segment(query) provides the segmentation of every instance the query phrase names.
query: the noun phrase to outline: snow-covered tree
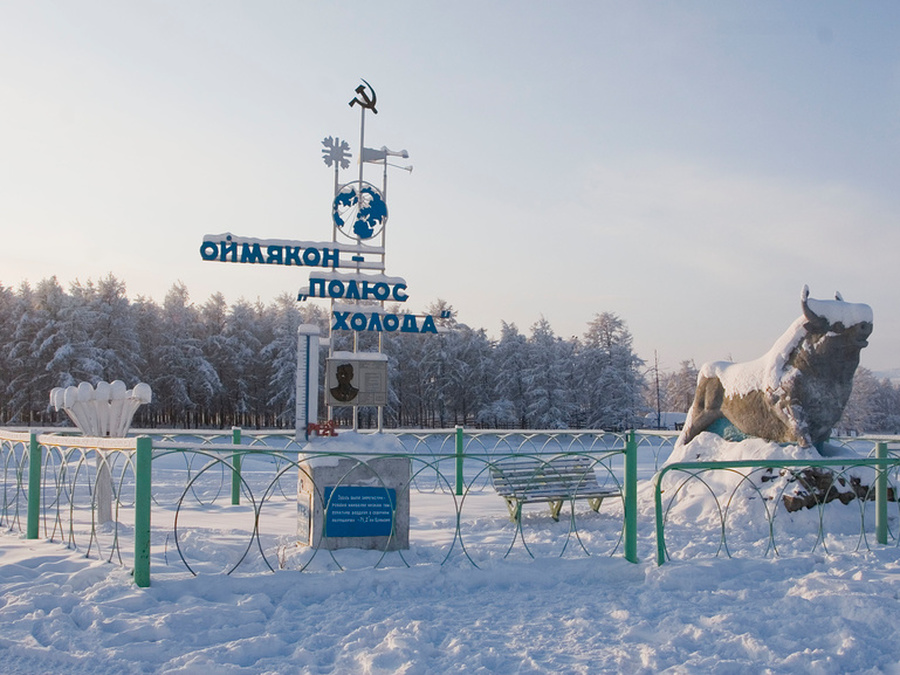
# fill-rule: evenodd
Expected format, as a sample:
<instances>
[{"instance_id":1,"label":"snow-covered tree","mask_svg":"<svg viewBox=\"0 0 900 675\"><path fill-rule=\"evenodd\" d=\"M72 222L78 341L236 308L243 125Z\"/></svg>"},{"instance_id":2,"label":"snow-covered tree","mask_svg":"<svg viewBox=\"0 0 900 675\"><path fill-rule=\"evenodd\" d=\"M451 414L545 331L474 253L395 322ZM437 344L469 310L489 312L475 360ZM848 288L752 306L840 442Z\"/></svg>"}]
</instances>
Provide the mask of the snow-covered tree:
<instances>
[{"instance_id":1,"label":"snow-covered tree","mask_svg":"<svg viewBox=\"0 0 900 675\"><path fill-rule=\"evenodd\" d=\"M841 431L861 433L900 433L900 391L886 379L879 380L871 371L863 367L858 367L854 377L852 391L839 424Z\"/></svg>"},{"instance_id":2,"label":"snow-covered tree","mask_svg":"<svg viewBox=\"0 0 900 675\"><path fill-rule=\"evenodd\" d=\"M160 361L160 347L163 341L161 333L162 317L162 308L152 299L139 295L132 304L132 312L135 323L142 366L141 381L146 382L153 388L166 365ZM160 398L160 392L154 389L152 403L140 407L133 421L133 426L166 426L172 423L170 419L163 419L163 410L169 410L170 406Z\"/></svg>"},{"instance_id":3,"label":"snow-covered tree","mask_svg":"<svg viewBox=\"0 0 900 675\"><path fill-rule=\"evenodd\" d=\"M526 427L528 422L526 397L527 393L527 353L528 347L526 337L519 332L515 324L502 321L501 326L501 336L493 350L491 367L493 372L493 389L489 404L482 413L482 421L492 425Z\"/></svg>"},{"instance_id":4,"label":"snow-covered tree","mask_svg":"<svg viewBox=\"0 0 900 675\"><path fill-rule=\"evenodd\" d=\"M217 374L221 385L213 394L208 413L211 417L211 423L221 428L234 424L228 400L227 388L230 381L234 379L233 365L227 343L226 326L229 309L223 293L215 292L199 308L201 331L201 347L203 354Z\"/></svg>"},{"instance_id":5,"label":"snow-covered tree","mask_svg":"<svg viewBox=\"0 0 900 675\"><path fill-rule=\"evenodd\" d=\"M489 400L491 385L491 343L483 329L474 330L465 325L458 325L446 333L448 363L446 368L447 379L444 385L447 390L446 400L453 417L453 424L465 424L476 417Z\"/></svg>"},{"instance_id":6,"label":"snow-covered tree","mask_svg":"<svg viewBox=\"0 0 900 675\"><path fill-rule=\"evenodd\" d=\"M213 401L221 386L218 374L203 353L201 346L202 332L198 310L191 304L188 291L183 283L179 282L172 286L166 296L162 310L159 340L153 350L153 360L159 369L150 383L157 398L164 403L163 414L166 420L175 425L192 423Z\"/></svg>"},{"instance_id":7,"label":"snow-covered tree","mask_svg":"<svg viewBox=\"0 0 900 675\"><path fill-rule=\"evenodd\" d=\"M154 401L140 410L135 424L164 426L185 424L230 425L291 424L294 412L297 323L319 323L327 336L330 318L314 303L297 307L291 296L283 296L270 306L240 300L230 308L221 294L215 294L198 308L191 303L186 286L174 283L161 306L146 297L128 301L124 283L110 274L96 283L73 283L67 293L53 277L32 288L25 283L15 292L0 285L0 391L0 412L6 420L23 422L48 421L48 393L53 387L102 380L147 381L154 390ZM619 429L629 426L640 411L641 361L632 352L631 337L624 322L613 314L597 314L582 340L560 340L543 317L526 339L513 324L503 323L499 341L492 341L484 331L460 324L453 306L440 298L427 309L442 330L438 335L362 332L355 337L360 351L375 351L381 338L389 367L389 395L385 423L406 426L449 426L455 424L532 427L598 426ZM680 373L662 377L670 401L682 394L689 404L696 370L685 362ZM897 391L880 385L867 402L879 401L879 411L887 411ZM349 330L331 335L334 349L353 349L354 335ZM868 426L889 427L894 410L866 419ZM404 309L395 305L386 311L402 316Z\"/></svg>"},{"instance_id":8,"label":"snow-covered tree","mask_svg":"<svg viewBox=\"0 0 900 675\"><path fill-rule=\"evenodd\" d=\"M673 373L660 374L663 397L663 411L687 413L692 404L697 384L698 370L693 360L685 360L681 362L679 370Z\"/></svg>"},{"instance_id":9,"label":"snow-covered tree","mask_svg":"<svg viewBox=\"0 0 900 675\"><path fill-rule=\"evenodd\" d=\"M428 416L426 412L426 382L422 364L425 357L426 340L422 336L398 332L383 334L383 351L388 357L388 404L384 417L399 426L424 426ZM398 306L388 307L387 311L398 315L402 312Z\"/></svg>"},{"instance_id":10,"label":"snow-covered tree","mask_svg":"<svg viewBox=\"0 0 900 675\"><path fill-rule=\"evenodd\" d=\"M110 274L97 282L96 286L88 286L89 293L86 299L90 309L88 313L91 323L88 329L88 338L92 347L92 357L100 366L99 379L110 382L119 378L131 388L141 380L143 363L138 334L136 317L126 293L126 287L124 282Z\"/></svg>"},{"instance_id":11,"label":"snow-covered tree","mask_svg":"<svg viewBox=\"0 0 900 675\"><path fill-rule=\"evenodd\" d=\"M282 422L293 425L295 417L297 350L297 329L304 321L295 299L290 294L283 294L276 299L273 309L273 339L260 353L271 365L266 404Z\"/></svg>"},{"instance_id":12,"label":"snow-covered tree","mask_svg":"<svg viewBox=\"0 0 900 675\"><path fill-rule=\"evenodd\" d=\"M54 370L49 366L59 354L63 354L70 345L63 329L68 296L55 277L40 281L34 291L26 284L20 286L18 320L15 330L10 355L12 378L8 388L11 421L25 423L38 421L49 406L49 391L57 386L67 386L74 383L68 373Z\"/></svg>"},{"instance_id":13,"label":"snow-covered tree","mask_svg":"<svg viewBox=\"0 0 900 675\"><path fill-rule=\"evenodd\" d=\"M16 331L24 311L24 303L18 295L11 289L0 284L0 422L8 421L12 416L12 408L9 404L9 398L12 383L16 376L16 361L13 354Z\"/></svg>"},{"instance_id":14,"label":"snow-covered tree","mask_svg":"<svg viewBox=\"0 0 900 675\"><path fill-rule=\"evenodd\" d=\"M525 371L526 392L525 397L527 421L531 427L542 429L555 429L568 427L575 408L573 396L573 345L558 338L545 318L541 317L531 328L531 334L527 343L527 365Z\"/></svg>"},{"instance_id":15,"label":"snow-covered tree","mask_svg":"<svg viewBox=\"0 0 900 675\"><path fill-rule=\"evenodd\" d=\"M585 414L585 420L588 427L616 430L628 429L635 425L644 411L643 396L645 381L641 369L644 363L632 350L633 339L624 321L613 313L605 312L595 316L588 326L579 354L578 367L580 402Z\"/></svg>"},{"instance_id":16,"label":"snow-covered tree","mask_svg":"<svg viewBox=\"0 0 900 675\"><path fill-rule=\"evenodd\" d=\"M256 410L257 380L261 370L268 371L264 363L256 358L264 347L257 333L258 327L258 317L252 304L241 298L232 307L225 324L225 351L229 368L229 377L221 381L232 413L240 420L239 424L246 424L246 417Z\"/></svg>"}]
</instances>

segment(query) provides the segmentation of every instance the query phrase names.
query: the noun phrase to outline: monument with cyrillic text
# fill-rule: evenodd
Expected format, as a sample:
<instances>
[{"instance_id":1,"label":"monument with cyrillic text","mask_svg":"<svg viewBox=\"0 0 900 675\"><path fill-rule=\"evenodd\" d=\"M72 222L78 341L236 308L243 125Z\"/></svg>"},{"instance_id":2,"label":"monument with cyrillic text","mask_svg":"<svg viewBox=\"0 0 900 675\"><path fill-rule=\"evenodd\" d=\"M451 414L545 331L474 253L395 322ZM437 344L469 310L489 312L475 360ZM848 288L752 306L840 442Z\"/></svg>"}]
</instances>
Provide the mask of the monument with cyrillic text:
<instances>
[{"instance_id":1,"label":"monument with cyrillic text","mask_svg":"<svg viewBox=\"0 0 900 675\"><path fill-rule=\"evenodd\" d=\"M378 429L383 428L383 409L387 402L388 382L386 360L381 353L383 333L437 334L439 330L434 316L385 311L385 302L404 304L408 299L406 279L385 274L385 235L388 218L387 191L388 167L411 172L412 167L393 164L395 158L409 158L406 150L394 151L383 146L379 149L365 147L365 118L367 110L377 114L375 91L363 80L349 104L360 109L360 152L357 158L358 172L353 180L342 184L340 171L351 166L351 146L344 140L329 135L322 142L324 163L334 170L334 191L332 199L331 241L268 239L238 236L231 233L205 235L199 251L203 260L230 263L264 265L306 269L309 273L308 284L299 289L298 301L310 298L327 299L331 304L330 336L323 340L328 346L324 400L330 422L332 407L353 407L353 429L358 428L357 408L365 406L378 408ZM298 371L296 440L308 440L311 428L314 432L318 421L311 397L314 391L318 402L317 360L307 359L305 372ZM319 338L306 326L300 335L298 365L302 367L305 355L318 346ZM378 334L377 352L358 350L360 333ZM341 331L352 335L353 350L335 350L335 335ZM380 188L365 180L364 170L368 166L381 167L382 179Z\"/></svg>"},{"instance_id":2,"label":"monument with cyrillic text","mask_svg":"<svg viewBox=\"0 0 900 675\"><path fill-rule=\"evenodd\" d=\"M404 304L408 299L406 279L385 274L385 233L388 220L387 179L389 166L411 172L413 167L394 164L394 158L408 158L407 151L365 147L365 124L367 110L377 115L375 91L364 79L349 105L360 109L360 136L356 175L349 182L341 183L341 170L350 168L352 155L349 142L328 135L322 142L324 164L334 170L330 241L265 239L238 236L231 233L205 236L199 250L203 260L227 263L251 264L308 269L308 284L299 289L298 302L312 298L330 300L331 315L325 371L322 399L328 411L326 424L318 424L319 381L318 376L320 337L316 326L299 327L296 402L296 439L300 441L319 436L305 458L300 458L298 487L299 537L302 543L328 549L351 547L387 550L406 549L409 545L408 525L410 466L409 458L390 456L363 459L352 454L353 438L342 438L338 450L332 411L336 407L352 407L354 432L358 427L358 407L377 407L378 431L383 429L383 410L388 402L388 360L383 351L383 333L438 334L435 316L385 310L385 302ZM364 333L377 335L377 351L359 349L359 336ZM382 167L381 187L364 179L366 167ZM352 349L335 349L337 336L348 333L352 336ZM322 459L321 452L341 452L340 460ZM359 440L357 452L366 453L366 442ZM396 439L381 438L383 444Z\"/></svg>"}]
</instances>

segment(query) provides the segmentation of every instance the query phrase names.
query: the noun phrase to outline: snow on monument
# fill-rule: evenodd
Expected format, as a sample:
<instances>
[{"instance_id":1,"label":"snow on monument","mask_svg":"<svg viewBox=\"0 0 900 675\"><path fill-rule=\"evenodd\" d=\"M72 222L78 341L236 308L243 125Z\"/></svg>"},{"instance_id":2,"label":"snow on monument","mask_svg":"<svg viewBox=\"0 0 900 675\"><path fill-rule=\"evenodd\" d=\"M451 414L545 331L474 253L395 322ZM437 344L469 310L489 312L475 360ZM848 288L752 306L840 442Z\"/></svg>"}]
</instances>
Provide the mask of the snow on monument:
<instances>
[{"instance_id":1,"label":"snow on monument","mask_svg":"<svg viewBox=\"0 0 900 675\"><path fill-rule=\"evenodd\" d=\"M804 448L812 446L821 449L841 416L849 398L861 351L873 329L873 313L869 305L845 302L838 292L834 300L810 299L808 287L804 286L801 298L802 314L761 358L747 363L713 362L704 364L700 370L694 401L678 441L679 445L687 444L703 431L709 430L734 439L751 436L778 443L794 443Z\"/></svg>"}]
</instances>

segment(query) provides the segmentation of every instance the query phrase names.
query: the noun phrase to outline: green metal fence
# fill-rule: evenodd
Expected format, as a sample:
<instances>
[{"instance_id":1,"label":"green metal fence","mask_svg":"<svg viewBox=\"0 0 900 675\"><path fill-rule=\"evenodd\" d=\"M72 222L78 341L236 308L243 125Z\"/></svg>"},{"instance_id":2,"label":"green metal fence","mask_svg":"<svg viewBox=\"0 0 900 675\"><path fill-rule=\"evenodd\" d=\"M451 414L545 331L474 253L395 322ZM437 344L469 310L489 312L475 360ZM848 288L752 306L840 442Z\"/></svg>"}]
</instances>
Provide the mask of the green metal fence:
<instances>
[{"instance_id":1,"label":"green metal fence","mask_svg":"<svg viewBox=\"0 0 900 675\"><path fill-rule=\"evenodd\" d=\"M409 484L416 508L428 513L411 537L412 549L398 552L376 551L367 557L297 545L297 479L308 461L342 457L365 463L367 455L316 451L317 443L298 445L289 434L248 432L237 428L221 433L170 431L126 439L101 439L62 434L0 430L0 526L30 538L58 541L94 557L131 568L138 586L149 585L151 563L194 573L340 569L361 559L372 565L464 562L476 566L511 557L620 555L637 563L638 482L652 480L657 562L693 555L779 555L792 546L812 551L836 547L836 534L855 539L855 549L899 541L890 524L900 522L895 494L900 470L900 447L863 439L844 440L861 458L665 464L676 434L636 432L613 434L595 431L482 431L462 429L394 432L413 468ZM532 461L536 480L566 458L584 461L591 476L618 495L595 514L575 490L564 502L558 523L540 503L511 518L492 481L511 462ZM809 470L829 471L833 479L806 510L788 514L783 499L809 479ZM849 509L825 509L833 498L842 499L852 487L857 494ZM854 533L842 522L834 526L836 512L845 519L848 512L856 514ZM691 515L699 502L713 505L712 514ZM713 528L714 537L701 536L704 526ZM713 550L699 551L710 540Z\"/></svg>"},{"instance_id":2,"label":"green metal fence","mask_svg":"<svg viewBox=\"0 0 900 675\"><path fill-rule=\"evenodd\" d=\"M1 431L0 436L0 460L2 466L2 499L0 506L0 526L25 533L26 538L59 541L83 551L86 555L133 566L137 583L142 586L149 582L149 527L150 443L148 438L108 439L19 432ZM133 541L133 548L123 547L123 539Z\"/></svg>"},{"instance_id":3,"label":"green metal fence","mask_svg":"<svg viewBox=\"0 0 900 675\"><path fill-rule=\"evenodd\" d=\"M859 458L837 457L820 460L759 460L673 463L662 468L654 478L654 506L658 565L670 559L671 520L676 511L684 524L681 534L696 544L698 531L705 526L719 535L705 539L712 542L713 550L704 552L731 557L739 546L749 549L752 555L778 555L788 543L809 552L837 547L839 541L848 542L853 550L867 549L872 538L881 546L899 538L889 530L889 503L897 510L896 488L900 456L890 452L886 442L874 442L873 456ZM849 511L825 506L836 500L856 508ZM781 530L790 530L796 521L797 529L788 536L778 538ZM751 522L762 527L754 532Z\"/></svg>"},{"instance_id":4,"label":"green metal fence","mask_svg":"<svg viewBox=\"0 0 900 675\"><path fill-rule=\"evenodd\" d=\"M296 520L297 478L309 460L352 456L315 451L315 444L302 448L283 434L251 434L235 428L228 434L213 435L173 432L123 439L100 439L77 436L0 430L0 458L3 468L0 525L30 538L57 541L96 557L132 568L137 585L149 586L151 559L180 563L190 572L274 569L318 569L317 556L325 558L325 568L342 568L341 553L294 546L297 536L289 530ZM622 554L629 561L637 562L637 439L634 433L613 436L599 432L504 432L493 435L457 429L439 433L409 432L401 436L404 453L413 465L409 491L440 517L419 535L435 540L437 553L426 560L443 564L459 558L477 566L486 559L517 556ZM563 458L582 458L598 481L619 495L598 514L585 507L576 491L564 500L567 516L556 524L538 504L518 519L498 518L495 507L505 505L493 490L490 474L512 458L550 467ZM403 565L419 563L416 551L396 553ZM231 556L210 552L218 540ZM381 550L371 564L381 564L388 554ZM353 453L352 460L365 463L366 454Z\"/></svg>"}]
</instances>

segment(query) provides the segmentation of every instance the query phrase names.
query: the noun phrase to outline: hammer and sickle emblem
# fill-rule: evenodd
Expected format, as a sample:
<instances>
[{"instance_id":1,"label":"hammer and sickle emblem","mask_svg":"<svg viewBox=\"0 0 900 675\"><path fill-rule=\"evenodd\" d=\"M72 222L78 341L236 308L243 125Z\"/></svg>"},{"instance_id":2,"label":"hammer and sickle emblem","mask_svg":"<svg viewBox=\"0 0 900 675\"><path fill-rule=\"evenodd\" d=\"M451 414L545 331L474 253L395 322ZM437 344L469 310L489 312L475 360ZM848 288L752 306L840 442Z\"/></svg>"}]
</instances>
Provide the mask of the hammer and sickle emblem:
<instances>
[{"instance_id":1,"label":"hammer and sickle emblem","mask_svg":"<svg viewBox=\"0 0 900 675\"><path fill-rule=\"evenodd\" d=\"M349 102L350 108L355 104L359 104L361 107L372 110L373 113L377 114L377 111L375 107L377 100L377 96L372 86L365 80L361 78L364 85L359 85L355 90L358 96ZM368 88L372 95L371 94L371 100L366 90Z\"/></svg>"}]
</instances>

